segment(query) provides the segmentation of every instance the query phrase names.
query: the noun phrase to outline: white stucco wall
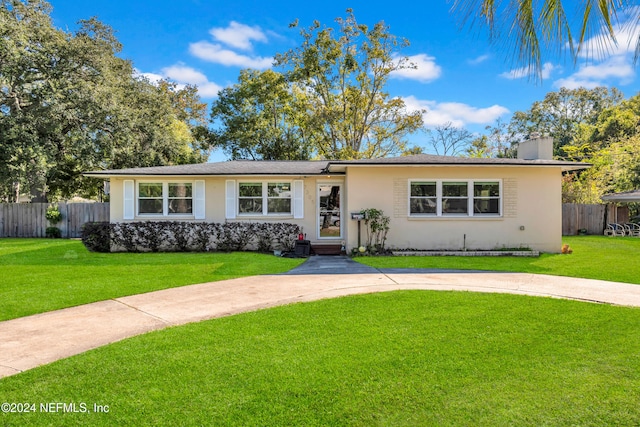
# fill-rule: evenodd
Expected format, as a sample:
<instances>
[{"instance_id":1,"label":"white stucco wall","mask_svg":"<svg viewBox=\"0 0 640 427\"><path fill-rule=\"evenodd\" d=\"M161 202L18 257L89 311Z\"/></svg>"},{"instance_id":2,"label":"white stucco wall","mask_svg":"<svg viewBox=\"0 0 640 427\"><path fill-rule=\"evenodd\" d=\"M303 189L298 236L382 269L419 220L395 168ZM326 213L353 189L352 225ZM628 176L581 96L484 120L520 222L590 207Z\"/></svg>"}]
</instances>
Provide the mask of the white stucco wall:
<instances>
[{"instance_id":1,"label":"white stucco wall","mask_svg":"<svg viewBox=\"0 0 640 427\"><path fill-rule=\"evenodd\" d=\"M319 213L317 203L317 186L322 183L337 184L343 184L344 176L339 176L321 177L289 176L285 177L261 176L235 177L187 177L186 180L205 180L205 217L202 221L223 223L229 221L271 222L277 221L296 224L300 226L307 237L312 242L321 241L325 243L338 243L342 241L342 236L334 239L318 239L318 221ZM292 215L265 216L259 215L254 216L248 215L237 216L233 219L226 218L226 183L229 179L237 182L258 182L267 181L276 182L302 180L304 193L303 204L304 213L303 218L296 218ZM123 222L124 204L123 184L125 179L134 181L136 190L138 182L169 182L184 181L186 177L158 177L141 176L128 178L111 177L110 208L111 222ZM136 215L133 221L154 221L195 220L193 216L175 217L177 216L163 217L148 215Z\"/></svg>"},{"instance_id":2,"label":"white stucco wall","mask_svg":"<svg viewBox=\"0 0 640 427\"><path fill-rule=\"evenodd\" d=\"M494 249L523 247L548 252L559 252L561 245L562 222L560 169L556 167L489 167L434 166L428 167L349 167L346 174L347 200L347 210L352 212L370 208L382 209L391 220L387 242L387 247L402 249L445 249L452 250L471 249ZM502 180L502 217L410 217L408 208L409 184L410 179L425 180ZM357 221L348 221L348 247L355 247L357 243Z\"/></svg>"},{"instance_id":3,"label":"white stucco wall","mask_svg":"<svg viewBox=\"0 0 640 427\"><path fill-rule=\"evenodd\" d=\"M280 221L298 224L311 242L337 243L347 241L347 251L357 246L357 221L350 220L350 213L369 208L381 209L392 219L386 247L402 249L492 249L525 247L546 252L559 252L562 238L561 172L559 167L515 166L407 166L401 167L379 166L348 166L346 176L292 176L281 178L270 176L230 177L188 177L205 181L205 221L212 222L239 221ZM410 217L408 211L409 183L413 180L500 180L502 184L502 216L496 217ZM225 217L225 188L227 179L239 181L285 181L302 180L304 184L304 218L298 219L291 216L241 216L230 220ZM317 192L319 183L342 184L342 235L333 239L318 239L318 207ZM111 177L111 222L123 222L123 177ZM135 181L174 181L185 177L126 177ZM136 216L135 221L156 220L195 220L192 218Z\"/></svg>"}]
</instances>

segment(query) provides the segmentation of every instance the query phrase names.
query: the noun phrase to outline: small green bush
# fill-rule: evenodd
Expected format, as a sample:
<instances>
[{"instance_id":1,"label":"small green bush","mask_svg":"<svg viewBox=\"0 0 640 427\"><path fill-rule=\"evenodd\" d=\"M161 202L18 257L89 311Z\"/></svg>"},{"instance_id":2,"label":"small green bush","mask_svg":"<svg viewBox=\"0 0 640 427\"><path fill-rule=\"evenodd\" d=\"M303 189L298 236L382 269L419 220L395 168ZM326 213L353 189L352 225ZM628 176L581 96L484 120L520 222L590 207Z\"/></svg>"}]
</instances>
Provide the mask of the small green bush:
<instances>
[{"instance_id":1,"label":"small green bush","mask_svg":"<svg viewBox=\"0 0 640 427\"><path fill-rule=\"evenodd\" d=\"M287 223L260 223L240 222L216 223L165 221L147 221L143 222L113 223L88 223L84 225L82 240L89 251L106 252L112 250L118 252L151 252L220 251L247 251L270 252L277 248L291 252L300 229L298 225Z\"/></svg>"},{"instance_id":2,"label":"small green bush","mask_svg":"<svg viewBox=\"0 0 640 427\"><path fill-rule=\"evenodd\" d=\"M60 229L57 227L50 226L52 227L47 227L45 231L45 236L48 238L61 238L62 234Z\"/></svg>"},{"instance_id":3,"label":"small green bush","mask_svg":"<svg viewBox=\"0 0 640 427\"><path fill-rule=\"evenodd\" d=\"M62 214L59 210L57 206L50 206L47 210L45 214L46 219L53 225L57 224L58 223L62 220Z\"/></svg>"},{"instance_id":4,"label":"small green bush","mask_svg":"<svg viewBox=\"0 0 640 427\"><path fill-rule=\"evenodd\" d=\"M89 251L94 252L110 252L111 248L110 241L111 228L109 222L91 222L85 224L82 229L82 242Z\"/></svg>"},{"instance_id":5,"label":"small green bush","mask_svg":"<svg viewBox=\"0 0 640 427\"><path fill-rule=\"evenodd\" d=\"M366 234L367 238L366 247L368 252L382 254L385 252L385 243L387 238L387 234L390 228L390 217L386 216L382 210L372 208L361 211L364 215L365 219L364 222L366 229Z\"/></svg>"}]
</instances>

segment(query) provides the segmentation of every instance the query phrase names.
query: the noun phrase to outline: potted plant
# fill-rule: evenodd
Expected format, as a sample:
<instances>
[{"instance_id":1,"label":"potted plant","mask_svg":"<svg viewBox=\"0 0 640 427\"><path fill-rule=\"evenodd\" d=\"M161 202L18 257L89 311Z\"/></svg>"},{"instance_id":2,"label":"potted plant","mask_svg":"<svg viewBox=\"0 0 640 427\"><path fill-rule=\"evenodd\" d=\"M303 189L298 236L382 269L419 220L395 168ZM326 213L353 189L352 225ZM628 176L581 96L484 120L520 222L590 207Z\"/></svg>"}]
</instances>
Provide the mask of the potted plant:
<instances>
[{"instance_id":1,"label":"potted plant","mask_svg":"<svg viewBox=\"0 0 640 427\"><path fill-rule=\"evenodd\" d=\"M45 234L47 238L61 238L61 230L56 226L62 219L62 214L59 210L57 206L50 206L47 210L45 216L51 225L46 228Z\"/></svg>"}]
</instances>

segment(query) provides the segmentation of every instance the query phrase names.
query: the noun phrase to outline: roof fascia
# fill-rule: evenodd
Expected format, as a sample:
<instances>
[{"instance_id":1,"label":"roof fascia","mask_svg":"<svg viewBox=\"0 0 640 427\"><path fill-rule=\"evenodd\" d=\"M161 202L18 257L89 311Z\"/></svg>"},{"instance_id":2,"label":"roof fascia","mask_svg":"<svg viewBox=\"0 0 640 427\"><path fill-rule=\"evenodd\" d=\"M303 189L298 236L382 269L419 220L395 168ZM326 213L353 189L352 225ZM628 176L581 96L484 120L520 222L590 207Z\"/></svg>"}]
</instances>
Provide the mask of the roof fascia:
<instances>
[{"instance_id":1,"label":"roof fascia","mask_svg":"<svg viewBox=\"0 0 640 427\"><path fill-rule=\"evenodd\" d=\"M493 167L508 168L531 167L541 167L548 168L550 167L561 168L562 172L569 171L581 170L590 168L592 164L583 163L567 164L557 163L559 164L543 164L537 163L521 164L483 163L485 164L461 163L440 163L436 164L430 163L417 164L413 163L375 163L371 164L341 163L329 164L327 169L330 173L334 173L338 172L345 173L348 167L373 167L377 168L384 167L432 167L436 168L449 167L473 167L482 168Z\"/></svg>"}]
</instances>

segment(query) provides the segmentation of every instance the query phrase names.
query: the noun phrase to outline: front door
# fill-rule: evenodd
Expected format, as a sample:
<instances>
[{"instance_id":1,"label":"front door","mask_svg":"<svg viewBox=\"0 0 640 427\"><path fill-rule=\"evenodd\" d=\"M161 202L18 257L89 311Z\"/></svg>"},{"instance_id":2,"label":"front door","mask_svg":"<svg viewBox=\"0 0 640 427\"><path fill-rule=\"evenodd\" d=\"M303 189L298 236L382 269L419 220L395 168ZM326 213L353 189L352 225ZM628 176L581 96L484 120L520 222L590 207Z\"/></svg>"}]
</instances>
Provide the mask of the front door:
<instances>
[{"instance_id":1,"label":"front door","mask_svg":"<svg viewBox=\"0 0 640 427\"><path fill-rule=\"evenodd\" d=\"M342 215L341 184L318 184L318 191L318 236L319 239L340 239L342 236Z\"/></svg>"}]
</instances>

